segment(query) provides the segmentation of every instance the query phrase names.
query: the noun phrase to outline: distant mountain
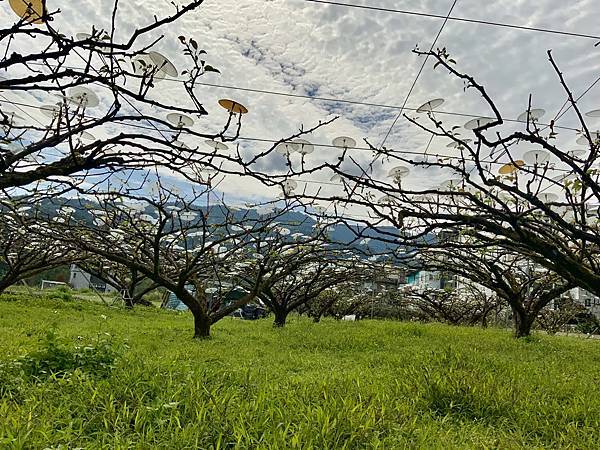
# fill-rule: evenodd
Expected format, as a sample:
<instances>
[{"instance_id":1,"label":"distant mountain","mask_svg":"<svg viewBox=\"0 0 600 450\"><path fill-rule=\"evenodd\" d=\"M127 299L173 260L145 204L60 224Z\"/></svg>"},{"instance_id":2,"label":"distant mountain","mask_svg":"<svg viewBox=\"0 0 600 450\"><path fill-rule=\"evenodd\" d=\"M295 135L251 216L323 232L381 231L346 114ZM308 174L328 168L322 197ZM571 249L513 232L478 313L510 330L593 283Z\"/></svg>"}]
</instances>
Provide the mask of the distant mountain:
<instances>
[{"instance_id":1,"label":"distant mountain","mask_svg":"<svg viewBox=\"0 0 600 450\"><path fill-rule=\"evenodd\" d=\"M343 223L330 225L328 235L333 244L347 245L360 250L367 256L372 255L384 255L393 253L398 248L398 244L391 243L393 236L398 235L398 231L393 227L379 227L375 229L370 229L359 225L353 226ZM92 216L86 211L98 209L98 204L91 201L65 198L56 198L43 201L38 207L42 214L52 217L56 216L59 209L63 207L72 207L75 211L74 216L79 220L92 224ZM317 222L313 217L297 211L289 211L278 217L275 221L288 229L293 233L301 233L305 235L312 235ZM227 212L224 207L214 206L209 209L205 207L197 207L194 211L205 213L209 211L207 223L215 224L223 223ZM238 220L245 217L251 220L260 218L261 214L255 209L236 209L233 216ZM140 213L151 214L150 208L146 208Z\"/></svg>"}]
</instances>

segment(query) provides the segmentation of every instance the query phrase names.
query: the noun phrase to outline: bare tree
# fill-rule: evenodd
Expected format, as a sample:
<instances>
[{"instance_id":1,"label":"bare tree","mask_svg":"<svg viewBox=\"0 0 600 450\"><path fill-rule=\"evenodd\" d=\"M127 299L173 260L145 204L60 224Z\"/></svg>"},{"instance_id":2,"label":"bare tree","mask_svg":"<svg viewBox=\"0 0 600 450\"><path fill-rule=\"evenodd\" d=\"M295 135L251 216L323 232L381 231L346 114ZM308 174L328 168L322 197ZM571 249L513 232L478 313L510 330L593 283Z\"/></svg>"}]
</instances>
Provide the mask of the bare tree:
<instances>
[{"instance_id":1,"label":"bare tree","mask_svg":"<svg viewBox=\"0 0 600 450\"><path fill-rule=\"evenodd\" d=\"M132 284L140 275L178 295L195 315L195 336L207 336L211 325L231 309L256 295L261 280L235 305L224 304L216 292L207 294L205 285L211 277L219 279L232 269L231 260L248 247L248 230L223 233L217 230L246 226L247 217L237 219L231 211L223 213L221 225L208 220L209 212L179 198L177 194L161 196L165 191L158 181L158 200L139 195L151 172L169 171L190 182L192 190L204 185L193 198L205 200L214 186L227 175L252 175L248 168L258 157L268 156L282 142L295 139L318 128L304 129L247 160L239 148L229 149L225 142L236 141L247 108L233 100L222 99L217 106L227 110L228 117L217 132L199 131L195 120L207 114L198 91L198 81L205 73L219 71L204 60L206 52L193 37L179 36L177 40L186 68L177 68L161 51L166 31L174 28L180 19L201 7L203 0L191 0L181 7L176 5L162 17L155 17L147 24L134 24L134 30L123 39L123 30L118 30L119 2L114 0L110 27L72 36L71 30L59 30L52 26L60 11L47 11L45 2L26 2L21 6L18 1L10 3L17 16L12 26L0 32L0 41L6 45L0 66L8 76L0 79L1 100L0 119L0 199L27 199L35 205L47 197L60 201L66 191L90 195L96 204L85 220L72 214L54 223L49 214L42 234L64 242L75 242L79 250L128 269ZM167 79L178 81L182 95L164 97L156 87ZM124 199L145 203L154 216L125 208ZM270 217L253 219L252 227L265 228ZM169 200L182 201L184 210L167 209ZM264 270L260 262L255 262L247 270ZM185 245L174 244L170 239L184 239ZM197 214L198 220L182 219ZM31 98L27 103L19 99L23 96Z\"/></svg>"},{"instance_id":2,"label":"bare tree","mask_svg":"<svg viewBox=\"0 0 600 450\"><path fill-rule=\"evenodd\" d=\"M274 326L283 328L290 313L296 310L325 292L353 280L365 279L368 275L360 263L347 252L335 248L335 244L328 242L318 233L299 242L290 242L282 239L275 247L269 246L261 248L265 259L271 259L278 260L271 263L272 269L259 296L261 300L275 316Z\"/></svg>"},{"instance_id":3,"label":"bare tree","mask_svg":"<svg viewBox=\"0 0 600 450\"><path fill-rule=\"evenodd\" d=\"M336 301L331 304L327 313L329 315L337 320L341 320L344 316L353 315L359 317L368 317L371 308L369 308L372 297L368 293L364 292L364 287L355 286L355 288L345 291L341 291L336 297Z\"/></svg>"},{"instance_id":4,"label":"bare tree","mask_svg":"<svg viewBox=\"0 0 600 450\"><path fill-rule=\"evenodd\" d=\"M353 283L347 282L342 285L333 287L324 291L315 297L307 301L298 311L313 319L314 323L319 323L323 317L337 317L337 311L347 299L353 297L360 288Z\"/></svg>"},{"instance_id":5,"label":"bare tree","mask_svg":"<svg viewBox=\"0 0 600 450\"><path fill-rule=\"evenodd\" d=\"M282 208L261 212L230 208L220 203L204 206L210 195L215 195L210 187L204 186L186 193L180 192L156 178L152 183L153 194L133 195L133 190L126 188L115 192L95 194L93 203L82 200L80 211L86 211L86 217L71 216L63 223L51 222L52 235L57 239L71 242L81 250L134 271L175 294L190 310L194 317L195 337L208 337L211 325L256 297L265 284L264 277L272 269L273 259L258 257L263 240L276 226L277 219L285 214L292 205L283 203ZM253 281L242 286L235 283L240 275ZM232 301L232 294L243 294Z\"/></svg>"},{"instance_id":6,"label":"bare tree","mask_svg":"<svg viewBox=\"0 0 600 450\"><path fill-rule=\"evenodd\" d=\"M442 50L417 54L433 57L439 66L464 82L465 88L477 92L491 111L490 117L475 118L465 125L472 136L464 135L464 131L444 123L431 105L424 105L421 111L429 117L430 125L424 124L419 118L406 117L437 140L446 141L454 153L416 158L388 149L377 151L377 155L392 164L403 163L389 171L391 182L368 174L360 179L350 176L362 189L362 195L354 195L352 201L368 206L374 217L392 224L401 230L404 241L423 245L427 236L454 229L467 230L481 242L500 246L524 256L595 294L600 294L600 240L598 210L600 204L599 133L590 128L551 53L548 57L566 97L565 107L546 125L539 121L544 111L533 107L533 99L529 99L527 109L517 122L526 129L514 131L514 121L507 123L483 86L470 75L460 73L446 51ZM411 168L431 170L448 178L437 186L424 189L413 189L404 179ZM569 109L579 122L580 130L561 128L556 122ZM563 148L570 137L577 139L580 149ZM383 197L369 205L367 199L382 193ZM426 241L425 246L436 245Z\"/></svg>"},{"instance_id":7,"label":"bare tree","mask_svg":"<svg viewBox=\"0 0 600 450\"><path fill-rule=\"evenodd\" d=\"M0 293L9 287L21 281L50 269L69 264L82 256L72 247L64 243L45 236L39 233L40 225L36 220L34 208L13 203L1 203L0 208Z\"/></svg>"},{"instance_id":8,"label":"bare tree","mask_svg":"<svg viewBox=\"0 0 600 450\"><path fill-rule=\"evenodd\" d=\"M491 313L499 310L500 306L496 295L489 293L486 289L471 282L465 282L461 289L451 288L437 289L412 286L405 290L404 295L408 306L419 311L419 315L426 320L435 320L454 325L472 325L480 324L485 327L488 323L488 319Z\"/></svg>"},{"instance_id":9,"label":"bare tree","mask_svg":"<svg viewBox=\"0 0 600 450\"><path fill-rule=\"evenodd\" d=\"M586 308L574 300L571 295L567 295L555 300L552 308L544 308L538 316L537 321L538 327L552 335L557 333L563 329L567 324L575 319L578 315L586 313Z\"/></svg>"},{"instance_id":10,"label":"bare tree","mask_svg":"<svg viewBox=\"0 0 600 450\"><path fill-rule=\"evenodd\" d=\"M401 288L402 280L406 274L406 268L401 264L392 264L388 261L380 260L379 255L372 255L369 249L352 247L352 251L346 248L341 259L346 265L345 270L347 275L344 281L328 289L306 303L300 310L318 323L323 316L328 316L340 319L348 315L355 315L361 319L365 317L403 320L409 318L409 312Z\"/></svg>"},{"instance_id":11,"label":"bare tree","mask_svg":"<svg viewBox=\"0 0 600 450\"><path fill-rule=\"evenodd\" d=\"M6 47L0 59L0 68L7 76L0 78L0 190L29 186L35 182L72 183L82 187L85 179L93 184L105 174L124 169L141 170L159 165L178 172L192 181L207 177L203 170L239 160L239 155L218 153L219 145L205 146L204 140L232 141L237 138L245 108L233 101L225 100L220 103L230 113L220 132L212 133L198 131L194 126L194 119L208 114L198 97L197 82L206 72L219 72L202 57L206 53L193 38L179 37L180 50L186 61L185 70L178 69L160 50L165 39L164 32L175 27L178 20L202 7L203 0L190 1L182 6L175 6L162 17L155 17L146 24L134 24L134 30L126 38L115 38L124 32L118 29L119 1L114 2L110 29L91 29L89 33L79 33L72 37L71 30L58 30L51 25L61 12L46 10L46 2L22 0L23 6L16 0L10 3L17 15L13 24L0 31L0 40ZM166 79L180 77L181 95L169 100L160 96L157 86ZM203 142L201 147L185 143L185 139Z\"/></svg>"},{"instance_id":12,"label":"bare tree","mask_svg":"<svg viewBox=\"0 0 600 450\"><path fill-rule=\"evenodd\" d=\"M459 247L456 241L453 246L447 238L448 246L422 250L419 256L424 267L457 276L459 285L461 278L489 289L497 296L499 300L510 307L513 315L515 337L528 336L534 322L543 308L576 285L519 254L505 250L501 247L478 244L472 240L463 236L454 240L463 242L463 247ZM464 299L464 294L459 293L460 297Z\"/></svg>"},{"instance_id":13,"label":"bare tree","mask_svg":"<svg viewBox=\"0 0 600 450\"><path fill-rule=\"evenodd\" d=\"M449 243L434 237L447 232L467 233L484 245L502 247L542 266L566 280L600 296L600 223L598 217L600 205L600 161L599 156L600 132L591 127L550 51L547 56L557 78L557 86L565 98L565 104L546 124L541 121L544 111L534 106L535 99L524 100L524 113L515 120L505 118L482 84L472 76L458 71L458 65L444 48L436 51L415 53L433 60L438 69L463 82L464 90L475 92L490 111L488 117L475 117L461 127L447 122L442 112L437 111L440 101L435 99L422 105L415 114L405 115L406 119L432 139L432 148L445 147L443 151L419 154L404 149L378 148L366 141L373 153L373 158L360 158L346 150L356 144L351 140L337 158L309 167L298 164L280 177L298 182L309 173L329 170L340 185L336 193L323 189L305 191L295 196L311 202L329 202L333 214L345 217L352 230L364 234L366 230L378 234L377 238L406 248L465 247L464 242ZM415 172L422 174L431 173L438 182L411 182L409 175ZM559 118L568 113L578 122L577 129L559 125ZM572 148L573 139L580 148Z\"/></svg>"},{"instance_id":14,"label":"bare tree","mask_svg":"<svg viewBox=\"0 0 600 450\"><path fill-rule=\"evenodd\" d=\"M137 304L151 305L150 303L144 300L144 296L157 289L159 286L144 275L135 267L128 267L94 255L89 255L84 259L78 261L77 266L94 276L121 293L124 303L127 308L132 308Z\"/></svg>"}]
</instances>

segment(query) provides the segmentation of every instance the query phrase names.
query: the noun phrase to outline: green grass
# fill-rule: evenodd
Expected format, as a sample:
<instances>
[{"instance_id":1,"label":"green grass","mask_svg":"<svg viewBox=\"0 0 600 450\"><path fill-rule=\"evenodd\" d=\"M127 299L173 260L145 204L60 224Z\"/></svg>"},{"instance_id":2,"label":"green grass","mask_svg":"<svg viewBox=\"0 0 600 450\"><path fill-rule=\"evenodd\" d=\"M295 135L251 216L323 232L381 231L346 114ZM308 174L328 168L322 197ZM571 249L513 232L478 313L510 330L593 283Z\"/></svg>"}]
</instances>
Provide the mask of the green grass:
<instances>
[{"instance_id":1,"label":"green grass","mask_svg":"<svg viewBox=\"0 0 600 450\"><path fill-rule=\"evenodd\" d=\"M88 301L100 303L103 303L103 298L106 303L112 304L115 303L122 303L118 292L103 293L99 294L89 289L83 290L74 290L66 286L59 288L51 288L43 290L19 285L9 287L7 291L8 295L12 294L23 295L36 298L41 297L54 297L59 300L61 296L77 300Z\"/></svg>"},{"instance_id":2,"label":"green grass","mask_svg":"<svg viewBox=\"0 0 600 450\"><path fill-rule=\"evenodd\" d=\"M17 295L0 298L0 448L170 448L302 448L325 449L356 448L554 448L597 449L600 443L600 341L539 335L527 340L514 340L508 331L388 322L311 322L296 317L283 329L273 329L269 320L254 322L225 319L214 327L214 337L207 341L192 341L190 315L140 308L131 312L90 303L39 299L26 301ZM111 368L110 359L102 352L108 370L93 370L94 354L81 363L71 357L87 345L100 349L103 344L121 355ZM23 364L52 356L70 370L55 376ZM53 328L61 338L50 350L43 348L44 336Z\"/></svg>"}]
</instances>

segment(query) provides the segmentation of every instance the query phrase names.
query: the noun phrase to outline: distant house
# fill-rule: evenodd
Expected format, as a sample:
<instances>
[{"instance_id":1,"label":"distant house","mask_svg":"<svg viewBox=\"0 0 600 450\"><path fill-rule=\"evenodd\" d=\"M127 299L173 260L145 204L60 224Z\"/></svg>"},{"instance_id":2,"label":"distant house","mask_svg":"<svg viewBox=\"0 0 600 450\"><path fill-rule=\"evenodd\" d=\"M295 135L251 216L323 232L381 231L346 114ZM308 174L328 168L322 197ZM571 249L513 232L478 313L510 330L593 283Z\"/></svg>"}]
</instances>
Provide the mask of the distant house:
<instances>
[{"instance_id":1,"label":"distant house","mask_svg":"<svg viewBox=\"0 0 600 450\"><path fill-rule=\"evenodd\" d=\"M73 263L70 268L70 275L69 284L75 289L91 289L103 293L115 292L117 289L99 278L85 271Z\"/></svg>"},{"instance_id":2,"label":"distant house","mask_svg":"<svg viewBox=\"0 0 600 450\"><path fill-rule=\"evenodd\" d=\"M461 282L460 277L452 274L433 271L422 270L413 273L407 276L407 284L423 289L455 289L461 287Z\"/></svg>"},{"instance_id":3,"label":"distant house","mask_svg":"<svg viewBox=\"0 0 600 450\"><path fill-rule=\"evenodd\" d=\"M407 276L407 284L423 290L430 289L460 289L465 285L465 280L456 275L440 272L423 270ZM586 308L587 311L600 319L600 298L581 288L577 287L570 290L566 295L570 295L575 302ZM559 300L552 302L546 308L552 309L556 308ZM491 293L492 291L481 286L482 290Z\"/></svg>"},{"instance_id":4,"label":"distant house","mask_svg":"<svg viewBox=\"0 0 600 450\"><path fill-rule=\"evenodd\" d=\"M367 292L379 292L387 290L396 290L409 283L410 275L406 270L397 268L392 266L387 265L382 267L379 273L375 274L371 280L365 281L362 284L363 290Z\"/></svg>"},{"instance_id":5,"label":"distant house","mask_svg":"<svg viewBox=\"0 0 600 450\"><path fill-rule=\"evenodd\" d=\"M586 310L600 320L600 298L596 296L581 288L577 287L569 291L570 297L577 303L586 308Z\"/></svg>"}]
</instances>

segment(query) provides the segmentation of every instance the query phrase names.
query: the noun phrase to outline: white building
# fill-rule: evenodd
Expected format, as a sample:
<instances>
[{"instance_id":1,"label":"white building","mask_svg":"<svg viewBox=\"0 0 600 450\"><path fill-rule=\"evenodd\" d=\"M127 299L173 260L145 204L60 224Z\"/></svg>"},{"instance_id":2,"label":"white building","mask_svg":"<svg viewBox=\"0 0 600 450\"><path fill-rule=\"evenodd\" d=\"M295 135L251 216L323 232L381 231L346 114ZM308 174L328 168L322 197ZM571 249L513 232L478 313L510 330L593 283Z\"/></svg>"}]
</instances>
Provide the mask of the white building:
<instances>
[{"instance_id":1,"label":"white building","mask_svg":"<svg viewBox=\"0 0 600 450\"><path fill-rule=\"evenodd\" d=\"M577 287L569 291L569 293L575 302L583 306L592 314L597 318L600 319L600 298L588 292L581 288Z\"/></svg>"},{"instance_id":2,"label":"white building","mask_svg":"<svg viewBox=\"0 0 600 450\"><path fill-rule=\"evenodd\" d=\"M75 289L91 289L103 293L115 292L117 289L99 278L85 271L73 263L70 268L70 275L69 284Z\"/></svg>"},{"instance_id":3,"label":"white building","mask_svg":"<svg viewBox=\"0 0 600 450\"><path fill-rule=\"evenodd\" d=\"M426 290L437 289L457 289L459 292L463 287L472 282L467 282L457 275L447 274L440 272L423 270L416 273L409 279L408 284L414 286L418 289ZM581 288L577 287L567 292L575 302L586 308L587 311L600 319L600 298L588 292ZM493 293L490 289L480 286L482 292ZM555 308L555 303L551 302L548 308Z\"/></svg>"},{"instance_id":4,"label":"white building","mask_svg":"<svg viewBox=\"0 0 600 450\"><path fill-rule=\"evenodd\" d=\"M415 286L420 289L457 289L461 283L458 276L451 274L445 274L441 272L424 270L418 272L412 277L411 277L407 283Z\"/></svg>"}]
</instances>

